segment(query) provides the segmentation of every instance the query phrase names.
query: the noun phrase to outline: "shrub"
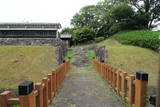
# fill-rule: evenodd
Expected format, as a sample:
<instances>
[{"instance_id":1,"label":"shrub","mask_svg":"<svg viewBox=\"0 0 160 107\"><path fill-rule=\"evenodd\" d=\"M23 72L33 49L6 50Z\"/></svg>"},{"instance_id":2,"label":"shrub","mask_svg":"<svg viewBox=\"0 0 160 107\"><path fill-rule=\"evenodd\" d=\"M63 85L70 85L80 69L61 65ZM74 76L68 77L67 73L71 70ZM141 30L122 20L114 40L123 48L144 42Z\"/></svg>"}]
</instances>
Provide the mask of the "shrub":
<instances>
[{"instance_id":1,"label":"shrub","mask_svg":"<svg viewBox=\"0 0 160 107\"><path fill-rule=\"evenodd\" d=\"M112 35L120 31L121 31L121 27L119 23L116 23L112 25L109 30L109 34Z\"/></svg>"},{"instance_id":2,"label":"shrub","mask_svg":"<svg viewBox=\"0 0 160 107\"><path fill-rule=\"evenodd\" d=\"M106 38L102 37L99 37L95 39L95 42L99 42L104 40Z\"/></svg>"},{"instance_id":3,"label":"shrub","mask_svg":"<svg viewBox=\"0 0 160 107\"><path fill-rule=\"evenodd\" d=\"M75 44L88 43L90 41L94 40L95 35L95 31L89 27L84 27L82 28L77 28L77 29L73 31L73 42L77 43Z\"/></svg>"},{"instance_id":4,"label":"shrub","mask_svg":"<svg viewBox=\"0 0 160 107\"><path fill-rule=\"evenodd\" d=\"M123 44L126 44L138 46L146 48L150 48L150 49L158 51L158 50L160 46L160 40L159 38L160 34L159 32L155 32L146 30L139 30L141 31L137 31L123 32L119 33L113 36L114 38Z\"/></svg>"}]
</instances>

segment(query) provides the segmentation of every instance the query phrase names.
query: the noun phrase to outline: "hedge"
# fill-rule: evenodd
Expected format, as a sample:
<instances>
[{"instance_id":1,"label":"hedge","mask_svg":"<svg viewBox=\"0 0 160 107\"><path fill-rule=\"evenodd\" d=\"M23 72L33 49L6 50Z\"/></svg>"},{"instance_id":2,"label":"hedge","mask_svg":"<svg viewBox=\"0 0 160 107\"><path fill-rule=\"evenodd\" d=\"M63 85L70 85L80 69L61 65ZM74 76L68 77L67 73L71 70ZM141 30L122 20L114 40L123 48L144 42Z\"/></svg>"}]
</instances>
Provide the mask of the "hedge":
<instances>
[{"instance_id":1,"label":"hedge","mask_svg":"<svg viewBox=\"0 0 160 107\"><path fill-rule=\"evenodd\" d=\"M115 34L113 37L121 43L123 44L127 44L131 45L138 46L145 48L149 48L153 50L158 51L158 50L160 46L160 32L156 31L158 32L155 32L147 30L137 30L139 31L135 31L123 32Z\"/></svg>"}]
</instances>

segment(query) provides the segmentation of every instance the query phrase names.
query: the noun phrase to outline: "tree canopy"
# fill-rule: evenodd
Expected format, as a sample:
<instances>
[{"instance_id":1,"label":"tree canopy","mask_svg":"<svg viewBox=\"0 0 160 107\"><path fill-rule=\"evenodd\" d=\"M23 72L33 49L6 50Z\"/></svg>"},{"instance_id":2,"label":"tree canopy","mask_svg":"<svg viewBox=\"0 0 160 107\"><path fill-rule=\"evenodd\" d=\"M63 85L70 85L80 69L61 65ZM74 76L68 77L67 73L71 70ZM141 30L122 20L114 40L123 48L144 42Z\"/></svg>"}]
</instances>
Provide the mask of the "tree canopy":
<instances>
[{"instance_id":1,"label":"tree canopy","mask_svg":"<svg viewBox=\"0 0 160 107\"><path fill-rule=\"evenodd\" d=\"M121 2L125 2L134 7L137 15L138 19L144 19L140 21L142 21L142 24L144 28L151 28L152 26L153 21L160 21L160 0L118 0Z\"/></svg>"},{"instance_id":2,"label":"tree canopy","mask_svg":"<svg viewBox=\"0 0 160 107\"><path fill-rule=\"evenodd\" d=\"M84 7L80 9L80 11L75 14L71 20L71 24L74 28L65 28L62 32L62 33L66 33L67 32L74 35L74 37L71 41L77 41L82 42L86 41L90 39L92 40L96 40L96 38L103 37L108 37L120 31L126 30L145 29L151 29L154 21L160 21L160 0L104 0L99 2L95 5L89 5ZM89 38L86 32L90 33L91 38L90 36ZM92 36L91 36L91 32L93 33ZM86 36L84 35L82 34L86 34Z\"/></svg>"}]
</instances>

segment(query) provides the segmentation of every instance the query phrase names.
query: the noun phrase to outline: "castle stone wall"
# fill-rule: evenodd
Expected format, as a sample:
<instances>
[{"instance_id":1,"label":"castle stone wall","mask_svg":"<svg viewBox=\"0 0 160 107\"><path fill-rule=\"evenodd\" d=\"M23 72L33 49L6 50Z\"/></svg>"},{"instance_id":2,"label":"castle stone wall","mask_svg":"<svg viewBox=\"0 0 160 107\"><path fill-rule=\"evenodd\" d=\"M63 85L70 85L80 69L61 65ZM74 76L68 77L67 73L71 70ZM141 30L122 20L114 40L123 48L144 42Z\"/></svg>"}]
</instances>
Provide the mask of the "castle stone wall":
<instances>
[{"instance_id":1,"label":"castle stone wall","mask_svg":"<svg viewBox=\"0 0 160 107\"><path fill-rule=\"evenodd\" d=\"M0 45L44 45L59 46L62 42L62 40L58 38L0 38Z\"/></svg>"}]
</instances>

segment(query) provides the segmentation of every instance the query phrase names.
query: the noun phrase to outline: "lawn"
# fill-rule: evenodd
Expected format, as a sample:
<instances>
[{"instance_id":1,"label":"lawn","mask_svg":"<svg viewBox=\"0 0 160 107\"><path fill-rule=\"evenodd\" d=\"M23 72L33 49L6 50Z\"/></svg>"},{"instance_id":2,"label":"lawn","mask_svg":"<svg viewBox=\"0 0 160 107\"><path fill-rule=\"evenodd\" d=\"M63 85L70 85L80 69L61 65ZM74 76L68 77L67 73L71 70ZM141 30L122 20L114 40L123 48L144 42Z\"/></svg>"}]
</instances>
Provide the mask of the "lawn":
<instances>
[{"instance_id":1,"label":"lawn","mask_svg":"<svg viewBox=\"0 0 160 107\"><path fill-rule=\"evenodd\" d=\"M149 73L149 92L150 94L155 92L155 89L157 80L158 62L158 53L149 49L147 49L139 47L127 45L123 45L121 44L117 41L113 39L109 39L104 41L98 44L101 45L105 45L108 51L108 63L112 66L116 68L120 68L121 70L129 73L130 74L134 74L138 71L144 71Z\"/></svg>"},{"instance_id":2,"label":"lawn","mask_svg":"<svg viewBox=\"0 0 160 107\"><path fill-rule=\"evenodd\" d=\"M0 86L0 90L2 91L7 89L12 90L12 91L17 89L18 85L24 81L25 80L30 80L36 82L40 82L43 77L48 73L55 67L57 63L56 64L55 52L55 48L51 46L0 46L0 82L1 80Z\"/></svg>"}]
</instances>

